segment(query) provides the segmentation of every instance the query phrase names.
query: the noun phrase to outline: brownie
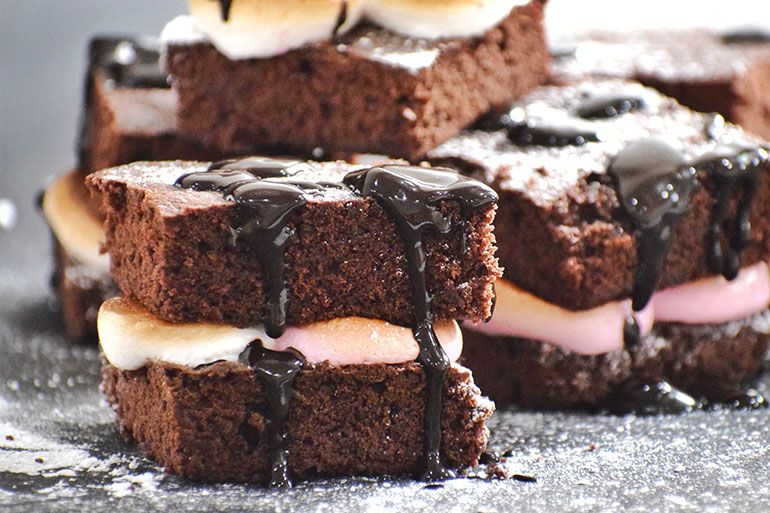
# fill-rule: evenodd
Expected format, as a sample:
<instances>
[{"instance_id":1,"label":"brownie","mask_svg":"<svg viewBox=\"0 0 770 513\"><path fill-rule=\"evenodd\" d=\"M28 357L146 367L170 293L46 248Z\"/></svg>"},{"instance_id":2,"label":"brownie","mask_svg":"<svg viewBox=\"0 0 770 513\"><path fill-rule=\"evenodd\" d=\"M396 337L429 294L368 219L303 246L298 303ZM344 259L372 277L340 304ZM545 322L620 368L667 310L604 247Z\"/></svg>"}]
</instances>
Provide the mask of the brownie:
<instances>
[{"instance_id":1,"label":"brownie","mask_svg":"<svg viewBox=\"0 0 770 513\"><path fill-rule=\"evenodd\" d=\"M544 38L542 22L543 2L535 1L514 8L505 20L478 38L431 41L408 38L369 26L361 26L331 42L320 42L270 58L232 61L207 42L169 41L167 67L179 96L178 133L202 141L207 147L234 152L246 149L262 151L281 149L285 154L308 155L319 147L331 156L357 152L370 152L415 159L454 135L485 111L509 103L547 80L550 56Z\"/></svg>"},{"instance_id":2,"label":"brownie","mask_svg":"<svg viewBox=\"0 0 770 513\"><path fill-rule=\"evenodd\" d=\"M161 68L158 41L150 36L103 36L92 39L89 43L84 105L81 121L81 134L78 142L79 168L86 174L97 170L137 161L183 158L188 159L217 159L223 154L210 149L205 149L195 140L179 136L176 129L177 93L170 87L167 74Z\"/></svg>"},{"instance_id":3,"label":"brownie","mask_svg":"<svg viewBox=\"0 0 770 513\"><path fill-rule=\"evenodd\" d=\"M770 31L744 29L721 33L700 29L681 31L648 30L626 32L596 31L562 38L555 41L554 80L562 83L585 75L621 77L636 80L678 100L682 104L698 111L720 113L729 121L742 125L746 129L770 141Z\"/></svg>"},{"instance_id":4,"label":"brownie","mask_svg":"<svg viewBox=\"0 0 770 513\"><path fill-rule=\"evenodd\" d=\"M654 136L666 137L685 161L697 161L728 141L742 141L750 146L767 146L728 123L720 127L710 115L692 112L652 90L615 79L583 81L564 87L543 87L514 105L513 115L527 117L522 123L508 119L510 129L467 130L428 154L432 163L456 168L491 185L500 196L495 233L498 241L500 261L505 270L505 279L543 299L571 310L583 310L633 295L641 229L622 206L608 168L619 153L633 143ZM673 232L657 286L662 289L716 274L709 264L708 235L712 220L712 209L722 188L716 184L714 174L700 171L686 211ZM750 210L751 239L739 258L742 266L770 259L770 178L766 159L757 173L756 193ZM615 98L619 95L639 100L646 105L614 117L595 119L578 119L577 112L594 101ZM529 125L533 134L555 130L561 143L578 132L585 140L559 147L511 141L527 136ZM732 197L727 208L728 218L736 217L737 199ZM602 140L590 143L591 136Z\"/></svg>"},{"instance_id":5,"label":"brownie","mask_svg":"<svg viewBox=\"0 0 770 513\"><path fill-rule=\"evenodd\" d=\"M104 390L108 401L116 411L121 434L129 442L138 444L143 452L172 472L194 480L266 483L270 475L269 442L266 438L267 407L262 385L248 366L239 363L221 362L195 369L157 362L134 371L122 371L105 362L103 369ZM287 421L288 441L288 467L292 476L301 479L321 476L417 474L421 470L424 442L422 423L426 391L425 374L419 364L412 362L401 364L332 366L324 364L305 365L296 379ZM442 436L442 459L446 467L460 469L475 465L486 446L488 431L484 423L492 414L493 404L480 396L467 369L453 364L443 387Z\"/></svg>"},{"instance_id":6,"label":"brownie","mask_svg":"<svg viewBox=\"0 0 770 513\"><path fill-rule=\"evenodd\" d=\"M210 164L190 162L156 163L136 163L95 173L88 178L88 185L103 205L106 217L106 250L110 253L111 273L124 293L135 298L156 315L165 320L197 322L203 320L246 326L261 322L265 302L265 271L253 248L243 244L232 245L238 206L216 191L190 191L173 185L184 174L206 171ZM291 177L303 183L323 181L327 186L303 206L288 213L285 228L295 235L284 251L285 288L289 298L285 317L288 325L299 325L346 316L362 316L410 326L414 321L412 284L406 254L407 246L390 216L373 197L362 197L340 181L350 171L358 168L342 162L309 163L310 168ZM494 203L464 214L456 201L440 201L437 208L465 230L453 230L446 235L427 230L422 241L426 256L426 282L435 319L484 319L491 314L494 281L501 273L496 260L492 225L495 209Z\"/></svg>"},{"instance_id":7,"label":"brownie","mask_svg":"<svg viewBox=\"0 0 770 513\"><path fill-rule=\"evenodd\" d=\"M616 408L627 403L627 396L633 387L666 382L697 398L707 398L714 401L723 401L740 391L745 382L758 374L764 361L770 339L770 312L765 311L748 319L717 325L688 325L677 323L657 323L650 334L644 337L638 345L595 356L580 355L540 341L510 337L493 337L468 329L463 330L464 346L462 362L473 370L475 381L485 394L498 403L512 403L535 408L596 407ZM630 404L631 409L644 408L644 404Z\"/></svg>"}]
</instances>

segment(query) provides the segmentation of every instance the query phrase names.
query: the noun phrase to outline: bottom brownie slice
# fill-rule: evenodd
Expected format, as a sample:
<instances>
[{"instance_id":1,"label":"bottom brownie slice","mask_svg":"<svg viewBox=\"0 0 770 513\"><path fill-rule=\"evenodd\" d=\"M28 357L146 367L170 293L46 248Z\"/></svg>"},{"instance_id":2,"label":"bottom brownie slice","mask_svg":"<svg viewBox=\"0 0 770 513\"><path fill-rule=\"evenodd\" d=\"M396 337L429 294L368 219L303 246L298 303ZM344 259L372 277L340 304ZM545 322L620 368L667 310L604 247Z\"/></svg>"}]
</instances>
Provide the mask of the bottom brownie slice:
<instances>
[{"instance_id":1,"label":"bottom brownie slice","mask_svg":"<svg viewBox=\"0 0 770 513\"><path fill-rule=\"evenodd\" d=\"M108 401L116 411L121 434L169 471L194 480L266 483L270 475L267 405L262 385L251 368L244 364L222 361L197 368L155 362L136 370L122 371L105 361L103 368L104 390ZM421 469L424 442L423 423L426 390L424 373L419 363L410 362L402 364L335 365L306 363L295 381L287 422L289 471L298 479L320 476L417 474ZM442 460L447 467L459 469L475 465L486 446L488 431L484 423L493 412L493 404L481 396L467 369L455 364L451 367L444 385L442 421Z\"/></svg>"}]
</instances>

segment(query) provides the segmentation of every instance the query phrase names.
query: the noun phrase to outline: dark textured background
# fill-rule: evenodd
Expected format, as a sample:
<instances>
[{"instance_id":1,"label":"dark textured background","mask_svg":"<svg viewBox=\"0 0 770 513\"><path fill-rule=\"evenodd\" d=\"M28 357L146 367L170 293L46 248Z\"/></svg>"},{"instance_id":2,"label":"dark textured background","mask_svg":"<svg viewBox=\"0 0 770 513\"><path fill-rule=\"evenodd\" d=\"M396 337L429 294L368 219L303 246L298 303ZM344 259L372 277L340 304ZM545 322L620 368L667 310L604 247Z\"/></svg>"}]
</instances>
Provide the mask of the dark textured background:
<instances>
[{"instance_id":1,"label":"dark textured background","mask_svg":"<svg viewBox=\"0 0 770 513\"><path fill-rule=\"evenodd\" d=\"M33 207L35 194L51 175L65 171L74 163L73 144L80 102L84 50L88 35L94 32L158 32L166 19L184 10L183 1L129 0L28 1L0 0L0 213L3 198L10 198L18 209L18 221L11 230L0 229L0 511L154 511L165 507L172 511L414 511L432 508L437 511L770 511L770 411L693 413L689 415L645 417L499 411L492 421L494 450L512 453L504 465L513 473L536 477L536 482L459 479L434 489L409 480L339 480L303 483L291 491L275 492L244 486L198 486L166 475L122 443L98 389L98 362L96 348L71 345L64 339L48 283L50 269L48 235ZM553 1L552 6L566 9L554 25L565 29L578 12L592 12L589 23L601 24L598 11L585 7L585 2ZM620 25L656 23L655 0L643 11L618 18ZM757 7L768 9L766 0L732 3L729 16L735 17L735 6L749 20L758 18ZM667 17L663 24L693 21L682 11L680 18ZM617 17L621 9L617 3L611 3ZM760 388L769 388L766 377Z\"/></svg>"}]
</instances>

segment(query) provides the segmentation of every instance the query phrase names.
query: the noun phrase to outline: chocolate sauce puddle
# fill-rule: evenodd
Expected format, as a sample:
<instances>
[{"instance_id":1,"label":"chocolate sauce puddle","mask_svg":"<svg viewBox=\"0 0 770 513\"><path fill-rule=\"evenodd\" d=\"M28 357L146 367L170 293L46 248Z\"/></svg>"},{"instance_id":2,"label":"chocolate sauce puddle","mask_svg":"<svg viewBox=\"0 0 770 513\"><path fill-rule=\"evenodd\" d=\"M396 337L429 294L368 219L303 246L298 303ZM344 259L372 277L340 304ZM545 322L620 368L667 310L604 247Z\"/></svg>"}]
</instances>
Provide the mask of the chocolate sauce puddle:
<instances>
[{"instance_id":1,"label":"chocolate sauce puddle","mask_svg":"<svg viewBox=\"0 0 770 513\"><path fill-rule=\"evenodd\" d=\"M293 384L303 365L303 359L300 354L290 350L278 352L266 349L258 342L253 342L240 356L239 361L251 367L262 384L265 396L268 404L267 433L267 438L270 449L271 472L269 486L273 488L287 488L292 486L288 473L288 436L286 426L290 401L293 391Z\"/></svg>"},{"instance_id":2,"label":"chocolate sauce puddle","mask_svg":"<svg viewBox=\"0 0 770 513\"><path fill-rule=\"evenodd\" d=\"M454 472L443 467L440 454L441 434L440 422L442 403L442 391L444 380L451 363L438 341L433 328L433 315L430 307L433 297L427 289L425 269L427 258L423 244L423 234L430 229L446 235L453 229L452 217L441 212L440 203L444 201L457 201L461 210L461 227L465 228L465 222L472 213L484 208L497 200L497 195L489 187L451 171L407 166L384 166L349 173L343 181L363 196L375 198L393 220L405 244L413 293L415 322L413 333L420 349L419 360L425 369L427 384L427 399L425 413L425 472L421 478L430 482L454 477Z\"/></svg>"},{"instance_id":3,"label":"chocolate sauce puddle","mask_svg":"<svg viewBox=\"0 0 770 513\"><path fill-rule=\"evenodd\" d=\"M633 286L632 309L637 312L643 309L649 301L659 282L663 264L668 250L671 235L689 208L691 194L697 186L696 170L688 165L685 156L666 141L656 138L648 138L631 143L614 158L608 170L614 181L620 203L640 233L638 240L638 264Z\"/></svg>"},{"instance_id":4,"label":"chocolate sauce puddle","mask_svg":"<svg viewBox=\"0 0 770 513\"><path fill-rule=\"evenodd\" d=\"M759 176L759 170L768 162L768 152L763 149L736 143L723 145L698 160L694 165L697 170L705 172L710 175L714 182L714 200L711 213L707 242L709 265L713 273L723 275L728 281L736 277L740 268L740 255L751 239L751 226L749 220L749 215ZM734 216L728 220L728 207L734 198L738 207ZM723 238L727 243L725 248L722 243Z\"/></svg>"}]
</instances>

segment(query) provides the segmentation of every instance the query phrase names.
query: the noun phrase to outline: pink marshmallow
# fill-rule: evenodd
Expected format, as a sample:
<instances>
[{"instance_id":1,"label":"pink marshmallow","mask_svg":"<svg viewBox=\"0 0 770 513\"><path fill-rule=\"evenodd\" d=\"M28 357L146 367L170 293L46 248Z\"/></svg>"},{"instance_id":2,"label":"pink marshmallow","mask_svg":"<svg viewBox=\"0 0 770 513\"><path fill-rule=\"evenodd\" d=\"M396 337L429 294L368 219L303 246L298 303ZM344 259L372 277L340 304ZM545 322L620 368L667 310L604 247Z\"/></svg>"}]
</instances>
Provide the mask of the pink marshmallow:
<instances>
[{"instance_id":1,"label":"pink marshmallow","mask_svg":"<svg viewBox=\"0 0 770 513\"><path fill-rule=\"evenodd\" d=\"M379 320L356 317L349 317L322 322L300 327L291 327L279 338L262 340L265 347L278 351L292 348L303 354L307 361L315 363L326 362L333 365L388 363L401 363L416 360L419 354L419 348L411 329ZM450 361L457 361L462 351L462 336L456 321L442 321L435 324L434 330Z\"/></svg>"}]
</instances>

